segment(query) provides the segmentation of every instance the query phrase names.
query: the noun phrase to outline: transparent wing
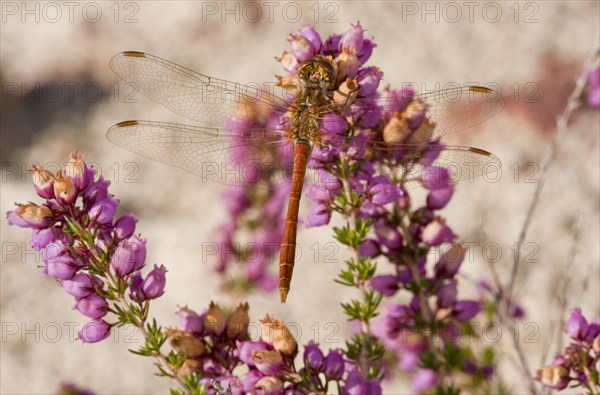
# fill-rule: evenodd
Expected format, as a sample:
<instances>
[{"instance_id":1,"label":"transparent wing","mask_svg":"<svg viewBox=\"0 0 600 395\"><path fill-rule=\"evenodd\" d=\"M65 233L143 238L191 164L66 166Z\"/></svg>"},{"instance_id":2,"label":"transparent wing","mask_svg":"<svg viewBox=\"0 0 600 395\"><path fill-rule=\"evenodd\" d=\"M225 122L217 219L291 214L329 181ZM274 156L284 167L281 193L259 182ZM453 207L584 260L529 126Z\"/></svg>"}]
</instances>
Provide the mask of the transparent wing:
<instances>
[{"instance_id":1,"label":"transparent wing","mask_svg":"<svg viewBox=\"0 0 600 395\"><path fill-rule=\"evenodd\" d=\"M278 188L288 184L292 168L293 145L283 134L271 129L261 129L223 130L214 128L150 121L125 121L111 127L107 132L107 140L150 159L181 168L200 177L204 182L209 180L228 185L241 185L256 184L267 189Z\"/></svg>"},{"instance_id":2,"label":"transparent wing","mask_svg":"<svg viewBox=\"0 0 600 395\"><path fill-rule=\"evenodd\" d=\"M441 167L450 170L452 183L464 181L473 182L475 178L483 176L486 181L497 180L502 165L499 158L487 151L472 147L435 145L431 144L424 148L423 145L413 145L376 143L372 145L373 152L369 155L381 158L381 170L399 178L404 178L406 189L411 189L422 185L421 181L425 170L434 167ZM400 159L390 159L395 157Z\"/></svg>"},{"instance_id":3,"label":"transparent wing","mask_svg":"<svg viewBox=\"0 0 600 395\"><path fill-rule=\"evenodd\" d=\"M426 136L430 139L438 138L444 135L470 128L481 123L499 113L505 107L501 94L491 89L477 86L451 88L420 94L386 95L371 101L358 101L353 104L361 106L367 111L379 111L390 116L393 111L402 111L417 112L424 107L424 116L436 125L432 136ZM419 136L414 136L413 141L418 140Z\"/></svg>"},{"instance_id":4,"label":"transparent wing","mask_svg":"<svg viewBox=\"0 0 600 395\"><path fill-rule=\"evenodd\" d=\"M284 113L289 103L282 99L261 89L260 84L241 84L211 77L198 73L156 56L140 52L129 51L117 54L110 60L110 68L123 80L130 83L144 95L178 114L206 125L221 126L227 121L240 121L257 118L257 113L268 114L274 112Z\"/></svg>"}]
</instances>

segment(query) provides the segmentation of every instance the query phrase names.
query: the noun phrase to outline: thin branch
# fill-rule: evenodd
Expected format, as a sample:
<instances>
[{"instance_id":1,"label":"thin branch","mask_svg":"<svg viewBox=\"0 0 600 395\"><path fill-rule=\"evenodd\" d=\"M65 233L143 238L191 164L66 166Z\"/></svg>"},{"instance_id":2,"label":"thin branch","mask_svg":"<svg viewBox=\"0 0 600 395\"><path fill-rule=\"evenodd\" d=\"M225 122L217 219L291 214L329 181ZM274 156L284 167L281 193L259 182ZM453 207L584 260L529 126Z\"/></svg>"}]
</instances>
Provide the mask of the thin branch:
<instances>
[{"instance_id":1,"label":"thin branch","mask_svg":"<svg viewBox=\"0 0 600 395\"><path fill-rule=\"evenodd\" d=\"M584 65L584 67L576 82L575 88L570 95L565 109L557 120L555 132L548 148L548 150L542 162L539 181L537 185L519 234L510 277L506 289L506 300L512 300L514 284L517 276L520 263L520 250L529 230L530 225L533 219L534 212L539 202L540 196L555 158L558 145L567 131L568 124L574 111L581 105L581 97L586 84L589 73L592 69L600 52L600 42L596 37L594 48Z\"/></svg>"}]
</instances>

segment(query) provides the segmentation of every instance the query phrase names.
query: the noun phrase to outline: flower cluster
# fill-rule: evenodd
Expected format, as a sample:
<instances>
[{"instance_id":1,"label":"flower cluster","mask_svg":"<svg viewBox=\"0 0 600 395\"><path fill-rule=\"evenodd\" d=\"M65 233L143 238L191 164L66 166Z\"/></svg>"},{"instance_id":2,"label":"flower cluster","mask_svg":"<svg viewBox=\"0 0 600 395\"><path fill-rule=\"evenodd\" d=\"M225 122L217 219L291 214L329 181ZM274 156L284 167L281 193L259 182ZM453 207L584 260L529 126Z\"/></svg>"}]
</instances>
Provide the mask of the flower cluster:
<instances>
[{"instance_id":1,"label":"flower cluster","mask_svg":"<svg viewBox=\"0 0 600 395\"><path fill-rule=\"evenodd\" d=\"M492 359L479 363L467 345L463 348L455 338L437 344L428 341L428 334L463 330L483 308L483 301L459 299L456 275L464 258L464 250L457 237L438 212L448 204L454 194L453 175L447 168L436 166L436 160L445 147L435 138L436 124L428 118L428 105L411 89L379 89L383 73L376 67L366 65L376 45L372 37L367 37L361 25L356 23L348 31L324 39L309 25L290 37L290 50L283 53L279 60L287 75L278 77L278 83L292 99L299 91L303 62L312 59L325 59L333 64L336 81L328 92L331 109L323 114L320 124L320 134L315 138L308 164L311 173L306 193L313 206L303 223L307 228L326 225L335 211L347 219L347 226L335 230L335 237L354 251L354 257L348 261L338 280L342 284L359 288L364 298L343 304L346 314L361 324L361 330L348 344L345 355L354 369L347 378L356 393L371 393L384 376L383 354L386 350L395 356L401 369L413 373L413 389L421 393L444 383L440 377L453 372L469 373L474 386L489 379L494 371ZM244 191L235 193L234 204L228 204L234 223L242 218L244 210L249 211L254 203L248 200L255 186L249 185ZM383 298L391 298L405 290L412 296L407 304L389 303L386 313L373 322ZM408 192L415 184L425 188L427 195L423 205L415 207ZM290 128L294 108L280 116L278 125ZM391 273L376 273L376 260L391 262ZM437 251L439 258L428 270L427 258ZM285 195L278 191L269 197L283 204ZM277 122L275 113L269 115L266 125ZM252 121L255 126L262 119L256 116Z\"/></svg>"},{"instance_id":2,"label":"flower cluster","mask_svg":"<svg viewBox=\"0 0 600 395\"><path fill-rule=\"evenodd\" d=\"M60 286L75 299L74 308L92 320L79 331L79 340L90 343L97 342L109 336L111 327L115 326L104 319L108 312L119 313L118 308L112 309L108 303L123 301L125 291L129 290L130 298L141 306L147 306L147 301L157 298L164 293L166 268L157 266L144 278L140 273L146 262L146 241L134 235L137 219L133 214L127 214L115 219L115 214L119 201L108 193L109 182L100 177L95 180L95 170L85 163L82 156L75 152L71 156L65 169L54 174L38 165L33 167L33 184L38 195L45 200L42 204L29 203L17 205L16 209L7 213L9 224L33 229L30 243L35 250L40 251L44 265L43 273L59 282Z\"/></svg>"},{"instance_id":3,"label":"flower cluster","mask_svg":"<svg viewBox=\"0 0 600 395\"><path fill-rule=\"evenodd\" d=\"M570 384L585 387L591 394L600 393L600 318L589 323L583 315L580 308L573 310L565 327L565 331L571 340L571 344L566 347L562 354L558 355L551 364L537 371L536 380L548 388L563 390Z\"/></svg>"},{"instance_id":4,"label":"flower cluster","mask_svg":"<svg viewBox=\"0 0 600 395\"><path fill-rule=\"evenodd\" d=\"M168 328L165 333L174 349L185 357L178 370L179 375L189 381L194 377L198 380L199 385L207 390L207 394L230 393L234 395L254 392L267 394L328 392L329 383L335 383L339 386L346 374L346 364L342 353L338 350L330 350L326 356L317 344L312 342L305 346L302 362L304 366L297 371L295 360L298 350L298 345L292 334L283 322L275 319L268 315L260 321L262 325L262 335L260 339L250 340L248 331L249 321L248 304L241 304L228 315L215 303L211 303L208 309L199 314L184 306L178 313L182 329ZM346 379L346 386L356 386L358 381L350 371Z\"/></svg>"}]
</instances>

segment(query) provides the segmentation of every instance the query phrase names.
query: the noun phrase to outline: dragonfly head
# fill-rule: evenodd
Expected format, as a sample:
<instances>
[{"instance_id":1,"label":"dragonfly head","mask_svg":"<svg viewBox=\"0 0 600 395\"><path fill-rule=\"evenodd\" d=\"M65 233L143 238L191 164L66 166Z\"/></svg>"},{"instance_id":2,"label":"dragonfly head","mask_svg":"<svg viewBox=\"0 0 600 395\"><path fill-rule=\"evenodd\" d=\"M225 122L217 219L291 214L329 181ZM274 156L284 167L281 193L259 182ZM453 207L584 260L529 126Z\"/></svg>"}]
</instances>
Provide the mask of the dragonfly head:
<instances>
[{"instance_id":1,"label":"dragonfly head","mask_svg":"<svg viewBox=\"0 0 600 395\"><path fill-rule=\"evenodd\" d=\"M310 59L305 60L299 65L298 76L305 86L319 87L322 89L327 90L335 88L336 81L336 74L335 69L331 61L325 57L318 55Z\"/></svg>"}]
</instances>

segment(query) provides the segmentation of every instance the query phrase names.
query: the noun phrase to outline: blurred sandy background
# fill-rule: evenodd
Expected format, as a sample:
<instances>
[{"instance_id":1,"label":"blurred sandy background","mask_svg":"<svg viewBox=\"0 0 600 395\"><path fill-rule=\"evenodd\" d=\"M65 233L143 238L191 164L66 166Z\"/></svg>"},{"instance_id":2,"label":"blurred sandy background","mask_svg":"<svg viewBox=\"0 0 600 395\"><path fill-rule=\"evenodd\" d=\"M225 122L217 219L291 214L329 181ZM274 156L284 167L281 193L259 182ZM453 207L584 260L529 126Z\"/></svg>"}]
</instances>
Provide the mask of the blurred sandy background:
<instances>
[{"instance_id":1,"label":"blurred sandy background","mask_svg":"<svg viewBox=\"0 0 600 395\"><path fill-rule=\"evenodd\" d=\"M495 265L506 280L513 254L512 250L539 175L528 163L539 164L548 146L557 113L562 110L582 64L599 36L599 5L598 1L474 2L471 17L464 3L412 2L273 2L271 16L267 4L226 2L75 2L70 22L69 6L57 2L61 15L45 2L3 2L2 7L0 79L2 83L1 146L2 163L1 212L13 209L13 203L34 200L34 191L24 171L34 163L63 163L73 149L81 151L113 182L111 192L121 199L122 211L135 211L140 219L138 229L148 240L148 262L164 264L169 269L166 295L153 304L152 315L165 325L176 325L175 306L186 304L200 312L212 299L231 304L233 299L218 292L218 282L210 260L203 256L202 243L213 240L215 227L224 220L220 185L205 184L190 174L139 157L106 141L105 132L112 124L132 118L187 122L140 95L137 103L126 103L122 84L107 66L112 55L125 49L152 53L206 74L237 81L269 81L282 72L273 58L287 48L287 36L307 23L316 24L322 37L344 31L359 20L378 45L369 63L381 67L386 84L396 87L411 81L435 90L447 83L498 83L507 102L506 110L480 127L450 137L444 141L483 148L499 156L504 165L500 182L463 183L444 214L464 241L480 243L465 266L468 277L490 277L480 246L491 241L501 247L502 257ZM119 331L120 339L87 346L69 338L69 327L79 328L86 318L71 310L72 299L41 273L37 256L24 248L30 232L9 226L2 221L1 305L2 325L0 392L4 394L52 394L64 380L72 380L103 394L132 394L167 393L169 381L153 376L152 361L129 354L131 331ZM587 317L599 317L599 112L580 110L561 144L526 241L531 243L534 262L523 267L517 288L528 319L540 328L525 347L531 367L542 366L544 352L555 353L555 346L546 344L558 311L557 300L563 279L571 278L568 307L582 306ZM322 255L332 240L330 228L303 230L298 240L305 253L296 270L288 303L281 307L275 294L250 296L252 322L270 313L301 328L300 342L334 340L324 347L342 346L349 330L338 303L354 294L333 282L344 255L335 255L339 264L320 263L307 248L317 242ZM504 372L513 372L514 356L502 341L497 348L508 351L503 359ZM409 393L403 382L387 383L386 393ZM521 375L508 375L515 392L523 392ZM473 294L474 288L464 281L463 295ZM38 22L35 14L25 14L23 7L38 8ZM23 92L37 86L39 97ZM224 8L241 11L237 14L224 14ZM306 214L308 203L300 210Z\"/></svg>"}]
</instances>

